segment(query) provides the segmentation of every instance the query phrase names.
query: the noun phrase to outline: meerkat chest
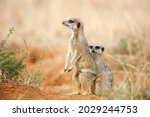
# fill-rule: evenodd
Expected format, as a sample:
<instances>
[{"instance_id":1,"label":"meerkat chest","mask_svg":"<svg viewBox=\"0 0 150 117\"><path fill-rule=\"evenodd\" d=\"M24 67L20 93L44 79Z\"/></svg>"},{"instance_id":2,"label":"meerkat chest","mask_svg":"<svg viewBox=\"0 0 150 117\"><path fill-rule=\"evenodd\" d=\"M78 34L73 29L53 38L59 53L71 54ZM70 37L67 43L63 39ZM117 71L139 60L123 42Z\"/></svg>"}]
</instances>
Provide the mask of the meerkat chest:
<instances>
[{"instance_id":1,"label":"meerkat chest","mask_svg":"<svg viewBox=\"0 0 150 117\"><path fill-rule=\"evenodd\" d=\"M77 44L75 39L72 39L70 42L70 47L72 51L73 54L77 49Z\"/></svg>"},{"instance_id":2,"label":"meerkat chest","mask_svg":"<svg viewBox=\"0 0 150 117\"><path fill-rule=\"evenodd\" d=\"M98 69L99 74L100 73L104 71L105 67L105 62L103 60L99 59L100 60L96 60L96 62Z\"/></svg>"},{"instance_id":3,"label":"meerkat chest","mask_svg":"<svg viewBox=\"0 0 150 117\"><path fill-rule=\"evenodd\" d=\"M72 37L71 41L70 39L70 44L72 51L73 52L78 51L78 53L81 53L83 49L83 45L82 47L83 42L81 42L81 40L76 37Z\"/></svg>"}]
</instances>

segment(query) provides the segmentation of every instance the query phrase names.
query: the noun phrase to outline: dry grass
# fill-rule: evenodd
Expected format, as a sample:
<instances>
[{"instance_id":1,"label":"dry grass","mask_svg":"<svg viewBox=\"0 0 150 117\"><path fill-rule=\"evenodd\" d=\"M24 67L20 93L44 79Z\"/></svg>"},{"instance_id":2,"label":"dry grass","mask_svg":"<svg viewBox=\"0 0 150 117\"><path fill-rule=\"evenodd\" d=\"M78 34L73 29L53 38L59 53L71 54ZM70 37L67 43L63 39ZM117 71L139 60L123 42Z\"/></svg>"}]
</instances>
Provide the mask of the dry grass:
<instances>
[{"instance_id":1,"label":"dry grass","mask_svg":"<svg viewBox=\"0 0 150 117\"><path fill-rule=\"evenodd\" d=\"M150 40L134 39L124 39L122 40L121 40L118 47L114 48L112 55L113 56L109 56L111 59L115 61L115 63L112 67L114 71L115 81L115 83L110 95L106 94L104 95L107 96L106 99L150 99L150 63L149 52L146 50L150 50L150 48L148 45L149 42L150 44Z\"/></svg>"},{"instance_id":2,"label":"dry grass","mask_svg":"<svg viewBox=\"0 0 150 117\"><path fill-rule=\"evenodd\" d=\"M89 42L93 42L98 41L102 43L106 47L116 46L116 43L122 38L135 37L142 38L149 37L150 23L150 17L149 13L150 9L150 0L112 0L114 1L106 0L66 0L65 2L60 0L4 0L0 0L0 12L1 16L0 21L0 27L1 25L0 32L1 32L0 36L5 36L9 27L15 27L16 31L14 38L18 41L19 45L22 41L21 38L25 38L28 43L37 44L41 46L52 48L55 47L56 43L63 47L67 47L68 37L69 32L62 26L61 21L69 17L77 17L83 20L85 24L85 33L88 38Z\"/></svg>"},{"instance_id":3,"label":"dry grass","mask_svg":"<svg viewBox=\"0 0 150 117\"><path fill-rule=\"evenodd\" d=\"M85 33L89 43L96 42L101 42L106 49L105 55L105 59L112 67L114 73L115 79L115 84L109 96L106 94L106 99L150 99L150 45L149 47L150 39L150 0L112 0L114 1L106 0L64 0L66 1L58 0L0 0L0 12L1 16L0 21L0 39L4 38L8 31L9 27L15 27L16 32L10 37L9 41L11 46L18 48L22 47L23 42L22 38L26 40L27 43L30 47L29 52L29 56L27 60L28 67L35 67L34 65L38 60L42 52L46 53L43 59L42 66L41 70L46 80L43 82L42 89L48 89L44 87L55 85L61 85L69 82L70 85L71 79L69 78L72 74L66 75L62 74L65 58L67 45L70 32L66 28L62 26L61 22L65 19L69 17L77 17L83 20L85 24ZM59 50L61 47L61 51Z\"/></svg>"}]
</instances>

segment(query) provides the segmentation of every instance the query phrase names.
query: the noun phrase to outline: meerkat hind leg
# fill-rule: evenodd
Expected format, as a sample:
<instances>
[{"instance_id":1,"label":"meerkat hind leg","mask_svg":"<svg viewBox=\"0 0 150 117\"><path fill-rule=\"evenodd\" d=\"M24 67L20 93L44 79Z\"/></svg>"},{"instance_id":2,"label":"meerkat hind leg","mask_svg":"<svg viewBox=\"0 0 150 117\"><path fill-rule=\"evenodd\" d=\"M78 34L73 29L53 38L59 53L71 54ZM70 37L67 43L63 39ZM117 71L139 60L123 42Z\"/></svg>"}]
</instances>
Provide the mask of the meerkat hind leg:
<instances>
[{"instance_id":1,"label":"meerkat hind leg","mask_svg":"<svg viewBox=\"0 0 150 117\"><path fill-rule=\"evenodd\" d=\"M111 85L109 81L110 80L104 77L106 76L102 75L97 79L96 78L95 87L95 94L98 95L103 95L108 94L111 87Z\"/></svg>"},{"instance_id":2,"label":"meerkat hind leg","mask_svg":"<svg viewBox=\"0 0 150 117\"><path fill-rule=\"evenodd\" d=\"M80 94L81 92L81 85L79 81L79 72L75 72L75 74L73 76L73 89L74 87L73 92L72 94L76 95L74 94Z\"/></svg>"},{"instance_id":3,"label":"meerkat hind leg","mask_svg":"<svg viewBox=\"0 0 150 117\"><path fill-rule=\"evenodd\" d=\"M81 73L79 74L79 78L81 85L81 91L83 95L90 95L94 94L94 90L93 92L94 89L93 86L94 88L94 82L96 78L97 77L93 74L89 73Z\"/></svg>"}]
</instances>

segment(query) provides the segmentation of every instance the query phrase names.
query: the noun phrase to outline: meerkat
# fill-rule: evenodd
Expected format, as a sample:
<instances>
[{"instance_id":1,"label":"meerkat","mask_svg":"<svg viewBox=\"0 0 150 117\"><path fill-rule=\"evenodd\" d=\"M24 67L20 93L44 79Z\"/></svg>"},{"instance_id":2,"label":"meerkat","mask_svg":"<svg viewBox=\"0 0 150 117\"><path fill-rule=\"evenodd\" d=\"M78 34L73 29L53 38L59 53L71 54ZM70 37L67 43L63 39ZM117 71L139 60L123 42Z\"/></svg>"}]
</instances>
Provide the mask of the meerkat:
<instances>
[{"instance_id":1,"label":"meerkat","mask_svg":"<svg viewBox=\"0 0 150 117\"><path fill-rule=\"evenodd\" d=\"M98 95L103 91L109 90L112 87L113 83L113 74L111 69L110 66L105 63L102 57L102 55L105 49L104 48L104 47L99 44L91 44L89 47L89 49L96 62L98 69L98 76L100 76L96 79L95 84L95 94Z\"/></svg>"},{"instance_id":2,"label":"meerkat","mask_svg":"<svg viewBox=\"0 0 150 117\"><path fill-rule=\"evenodd\" d=\"M66 72L70 72L73 68L75 65L77 71L74 75L73 77L74 87L74 94L80 94L80 93L84 95L89 95L95 93L93 92L94 82L97 76L97 72L98 72L96 63L92 55L89 50L89 46L87 41L84 35L84 25L82 21L76 18L71 18L61 23L72 30L72 35L70 39L69 40L68 54L67 54L65 66L64 71ZM83 70L83 72L79 72ZM79 73L81 74L78 74Z\"/></svg>"}]
</instances>

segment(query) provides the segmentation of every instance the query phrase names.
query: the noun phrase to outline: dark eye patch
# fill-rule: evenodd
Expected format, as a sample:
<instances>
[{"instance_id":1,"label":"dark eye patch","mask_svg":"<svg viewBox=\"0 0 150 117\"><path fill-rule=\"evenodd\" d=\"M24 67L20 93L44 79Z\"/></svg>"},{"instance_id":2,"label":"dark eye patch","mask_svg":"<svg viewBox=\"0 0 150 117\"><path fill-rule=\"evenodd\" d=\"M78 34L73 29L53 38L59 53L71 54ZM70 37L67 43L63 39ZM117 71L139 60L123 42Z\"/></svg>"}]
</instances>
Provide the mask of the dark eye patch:
<instances>
[{"instance_id":1,"label":"dark eye patch","mask_svg":"<svg viewBox=\"0 0 150 117\"><path fill-rule=\"evenodd\" d=\"M73 20L69 20L68 23L74 23L74 21Z\"/></svg>"},{"instance_id":2,"label":"dark eye patch","mask_svg":"<svg viewBox=\"0 0 150 117\"><path fill-rule=\"evenodd\" d=\"M89 46L90 49L94 48L92 47L94 46Z\"/></svg>"},{"instance_id":3,"label":"dark eye patch","mask_svg":"<svg viewBox=\"0 0 150 117\"><path fill-rule=\"evenodd\" d=\"M100 49L100 46L95 46L96 51L97 50Z\"/></svg>"}]
</instances>

